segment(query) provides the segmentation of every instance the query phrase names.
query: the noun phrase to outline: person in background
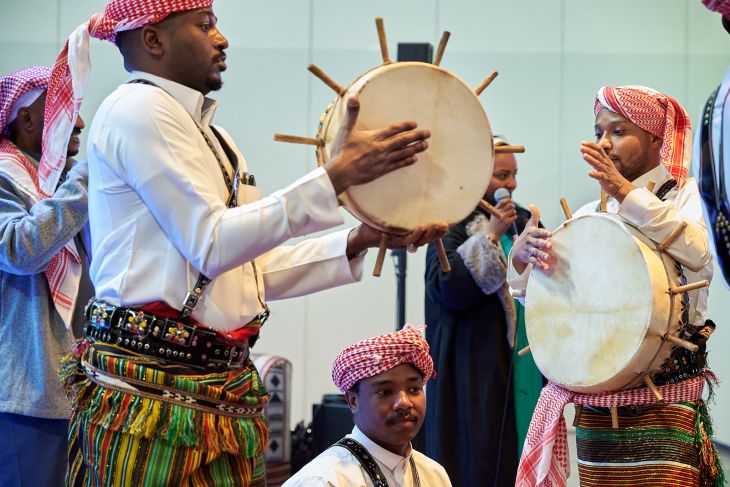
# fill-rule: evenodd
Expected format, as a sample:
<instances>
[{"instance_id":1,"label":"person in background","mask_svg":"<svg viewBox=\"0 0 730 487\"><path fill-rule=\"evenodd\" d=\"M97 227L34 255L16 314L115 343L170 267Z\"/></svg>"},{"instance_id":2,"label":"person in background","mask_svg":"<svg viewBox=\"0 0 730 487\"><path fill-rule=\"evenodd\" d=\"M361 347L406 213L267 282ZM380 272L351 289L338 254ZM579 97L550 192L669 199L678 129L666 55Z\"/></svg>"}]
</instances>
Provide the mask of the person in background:
<instances>
[{"instance_id":1,"label":"person in background","mask_svg":"<svg viewBox=\"0 0 730 487\"><path fill-rule=\"evenodd\" d=\"M64 477L70 406L58 380L60 360L73 342L74 332L79 333L84 320L82 307L93 294L88 274L85 241L79 237L87 219L87 165L79 162L72 169L70 162L79 150L83 120L77 116L70 136L65 139L67 161L61 184L49 195L38 186L43 179L42 153L45 103L51 69L35 65L0 78L0 355L3 361L0 374L0 486L60 486Z\"/></svg>"},{"instance_id":2,"label":"person in background","mask_svg":"<svg viewBox=\"0 0 730 487\"><path fill-rule=\"evenodd\" d=\"M514 154L502 153L495 156L493 172L484 198L503 215L498 219L478 207L464 220L450 229L443 241L452 271L442 272L435 246L430 245L427 254L425 278L426 290L425 304L427 337L439 376L428 388L429 399L425 425L425 452L444 466L455 486L512 486L523 441L542 386L542 378L531 356L517 357L516 352L527 345L523 307L511 297L506 280L507 258L516 232L521 232L530 216L530 212L514 203L512 196L517 187L517 161ZM494 136L494 146L509 145L504 137ZM499 191L506 195L497 201Z\"/></svg>"}]
</instances>

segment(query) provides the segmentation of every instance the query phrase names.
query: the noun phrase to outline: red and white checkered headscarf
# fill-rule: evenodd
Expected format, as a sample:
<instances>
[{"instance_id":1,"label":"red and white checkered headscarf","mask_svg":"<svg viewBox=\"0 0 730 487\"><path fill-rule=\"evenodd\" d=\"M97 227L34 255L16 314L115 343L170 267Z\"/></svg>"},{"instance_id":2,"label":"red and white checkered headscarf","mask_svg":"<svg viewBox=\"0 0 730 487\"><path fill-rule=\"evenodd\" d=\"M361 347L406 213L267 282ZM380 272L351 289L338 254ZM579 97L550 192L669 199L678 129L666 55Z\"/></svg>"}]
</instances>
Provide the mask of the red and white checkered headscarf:
<instances>
[{"instance_id":1,"label":"red and white checkered headscarf","mask_svg":"<svg viewBox=\"0 0 730 487\"><path fill-rule=\"evenodd\" d=\"M645 131L663 139L660 151L661 162L665 165L681 188L687 175L691 160L692 139L691 134L691 121L686 111L677 101L670 97L645 86L625 86L621 87L602 87L597 94L594 109L596 116L604 107L621 115Z\"/></svg>"},{"instance_id":2,"label":"red and white checkered headscarf","mask_svg":"<svg viewBox=\"0 0 730 487\"><path fill-rule=\"evenodd\" d=\"M363 340L345 349L334 361L332 375L333 382L342 393L346 392L359 380L375 376L385 372L401 364L406 363L413 365L423 374L425 384L431 377L435 375L433 361L429 353L429 346L422 334L425 329L425 325L415 326L409 324L399 331Z\"/></svg>"},{"instance_id":3,"label":"red and white checkered headscarf","mask_svg":"<svg viewBox=\"0 0 730 487\"><path fill-rule=\"evenodd\" d=\"M0 78L0 135L4 132L7 127L13 120L17 114L18 109L31 105L40 94L47 89L51 74L51 70L43 66L32 66Z\"/></svg>"},{"instance_id":4,"label":"red and white checkered headscarf","mask_svg":"<svg viewBox=\"0 0 730 487\"><path fill-rule=\"evenodd\" d=\"M19 189L23 190L34 203L49 197L54 191L42 191L39 185L39 172L26 155L3 134L8 125L17 113L18 109L29 105L47 88L51 73L49 67L33 66L16 72L10 75L0 78L0 171L12 179ZM72 316L81 278L81 262L72 239L51 259L45 270L55 307L65 324L70 329Z\"/></svg>"},{"instance_id":5,"label":"red and white checkered headscarf","mask_svg":"<svg viewBox=\"0 0 730 487\"><path fill-rule=\"evenodd\" d=\"M87 22L79 26L70 36L55 62L46 100L44 133L43 138L43 155L39 170L41 189L47 192L52 191L56 184L65 164L67 145L85 93L90 70L89 43L89 36L104 40L114 41L117 33L157 23L173 13L212 6L213 0L112 0L106 7L103 14L96 14Z\"/></svg>"},{"instance_id":6,"label":"red and white checkered headscarf","mask_svg":"<svg viewBox=\"0 0 730 487\"><path fill-rule=\"evenodd\" d=\"M724 17L730 17L730 1L726 0L703 0L703 3L709 10L720 13Z\"/></svg>"}]
</instances>

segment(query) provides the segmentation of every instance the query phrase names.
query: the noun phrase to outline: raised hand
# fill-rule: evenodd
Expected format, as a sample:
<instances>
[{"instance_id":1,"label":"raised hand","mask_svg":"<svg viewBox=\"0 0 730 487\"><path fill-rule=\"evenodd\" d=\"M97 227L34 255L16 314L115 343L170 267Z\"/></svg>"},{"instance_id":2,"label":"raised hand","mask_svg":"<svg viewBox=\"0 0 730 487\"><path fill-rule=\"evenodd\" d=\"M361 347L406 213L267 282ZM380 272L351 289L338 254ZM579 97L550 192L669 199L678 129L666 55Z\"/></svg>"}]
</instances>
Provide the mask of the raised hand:
<instances>
[{"instance_id":1,"label":"raised hand","mask_svg":"<svg viewBox=\"0 0 730 487\"><path fill-rule=\"evenodd\" d=\"M552 248L549 238L553 235L549 231L538 227L540 217L540 213L536 205L531 204L530 208L532 215L525 229L515 241L511 252L513 264L517 273L522 273L528 264L532 264L546 270L556 261L550 252Z\"/></svg>"},{"instance_id":2,"label":"raised hand","mask_svg":"<svg viewBox=\"0 0 730 487\"><path fill-rule=\"evenodd\" d=\"M412 121L403 121L379 130L360 131L355 129L360 103L355 99L348 99L346 119L333 143L331 158L324 166L337 194L347 190L350 186L367 183L390 172L415 163L417 159L416 154L425 151L428 147L427 139L431 136L429 130L416 130L417 124Z\"/></svg>"},{"instance_id":3,"label":"raised hand","mask_svg":"<svg viewBox=\"0 0 730 487\"><path fill-rule=\"evenodd\" d=\"M517 219L517 214L516 207L511 198L503 198L496 203L495 208L502 214L502 218L498 218L492 215L491 215L485 230L486 235L493 240L497 241Z\"/></svg>"},{"instance_id":4,"label":"raised hand","mask_svg":"<svg viewBox=\"0 0 730 487\"><path fill-rule=\"evenodd\" d=\"M621 203L625 197L631 190L635 188L627 179L623 177L603 148L598 143L587 141L582 141L580 148L583 159L594 169L587 174L598 182L601 188L605 193L615 198Z\"/></svg>"}]
</instances>

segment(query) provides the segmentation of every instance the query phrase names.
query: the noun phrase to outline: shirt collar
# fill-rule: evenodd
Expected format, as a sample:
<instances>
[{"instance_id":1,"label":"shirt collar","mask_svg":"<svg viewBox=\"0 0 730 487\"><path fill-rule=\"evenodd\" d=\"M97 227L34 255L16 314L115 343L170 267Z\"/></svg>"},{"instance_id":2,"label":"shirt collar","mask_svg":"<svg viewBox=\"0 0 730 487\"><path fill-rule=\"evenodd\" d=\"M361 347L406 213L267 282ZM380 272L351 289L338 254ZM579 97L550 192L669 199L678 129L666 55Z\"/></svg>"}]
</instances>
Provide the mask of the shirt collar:
<instances>
[{"instance_id":1,"label":"shirt collar","mask_svg":"<svg viewBox=\"0 0 730 487\"><path fill-rule=\"evenodd\" d=\"M356 425L351 434L352 438L362 444L374 458L392 471L393 471L402 463L408 460L412 453L412 448L409 444L409 450L407 456L404 457L389 451L368 438Z\"/></svg>"},{"instance_id":2,"label":"shirt collar","mask_svg":"<svg viewBox=\"0 0 730 487\"><path fill-rule=\"evenodd\" d=\"M148 80L161 88L169 94L184 107L187 112L192 116L195 121L204 125L210 125L218 105L218 101L204 96L198 91L181 84L165 78L141 71L132 71L129 81L140 79Z\"/></svg>"},{"instance_id":3,"label":"shirt collar","mask_svg":"<svg viewBox=\"0 0 730 487\"><path fill-rule=\"evenodd\" d=\"M632 181L632 184L637 187L645 187L652 180L656 185L657 190L664 182L672 177L668 170L661 162L659 165Z\"/></svg>"}]
</instances>

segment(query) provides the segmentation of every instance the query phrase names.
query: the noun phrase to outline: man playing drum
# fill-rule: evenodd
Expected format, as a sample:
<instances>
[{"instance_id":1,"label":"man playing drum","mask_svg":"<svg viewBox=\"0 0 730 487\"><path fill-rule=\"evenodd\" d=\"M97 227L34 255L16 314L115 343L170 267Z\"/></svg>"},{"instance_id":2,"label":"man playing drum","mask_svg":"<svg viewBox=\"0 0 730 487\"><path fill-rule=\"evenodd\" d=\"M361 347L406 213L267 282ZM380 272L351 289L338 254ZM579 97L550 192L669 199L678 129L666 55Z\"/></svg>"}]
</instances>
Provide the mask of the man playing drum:
<instances>
[{"instance_id":1,"label":"man playing drum","mask_svg":"<svg viewBox=\"0 0 730 487\"><path fill-rule=\"evenodd\" d=\"M380 242L380 233L366 226L283 247L283 241L341 224L337 195L354 184L361 184L416 161L416 154L426 149L429 133L407 121L367 133L354 130L359 105L353 100L329 163L270 196L258 199L242 156L227 132L211 123L218 103L204 95L221 87L228 42L218 29L211 0L151 2L146 0L112 0L103 12L75 30L55 66L54 113L73 113L88 74L88 36L116 42L132 77L105 99L91 125L88 152L90 175L89 211L94 250L91 271L98 297L88 307L87 341L80 344L64 365L65 386L74 403L70 432L68 485L260 485L265 482L262 452L267 442L267 425L261 411L269 396L247 354L269 312L264 299L289 298L360 279L363 250ZM390 240L393 246L421 245L446 233L445 223L418 227L411 234Z\"/></svg>"},{"instance_id":2,"label":"man playing drum","mask_svg":"<svg viewBox=\"0 0 730 487\"><path fill-rule=\"evenodd\" d=\"M577 440L580 481L582 486L631 485L716 485L722 474L710 439L711 429L702 395L702 383L713 375L705 369L704 347L692 355L677 347L654 379L666 400L661 402L644 387L614 392L591 394L576 394L552 383L543 390L525 444L517 478L517 486L565 485L568 473L565 431L562 409L566 403L585 404L577 422ZM617 215L655 242L663 242L678 225L686 222L686 228L665 250L682 267L688 282L712 278L713 264L696 180L686 177L690 161L691 129L686 111L673 99L646 87L626 86L599 90L594 107L596 142L583 142L580 148L583 158L591 167L590 175L608 196L606 211ZM539 219L537 208L533 207L533 221L515 242L510 257L509 283L514 290L525 290L533 266L547 272L556 263L551 242L552 233L534 225ZM700 334L705 322L707 287L689 292L689 314L686 321L690 333ZM599 211L598 201L581 207L575 216ZM613 423L610 409L600 406L618 406L618 427ZM596 256L596 265L601 265L600 256Z\"/></svg>"}]
</instances>

